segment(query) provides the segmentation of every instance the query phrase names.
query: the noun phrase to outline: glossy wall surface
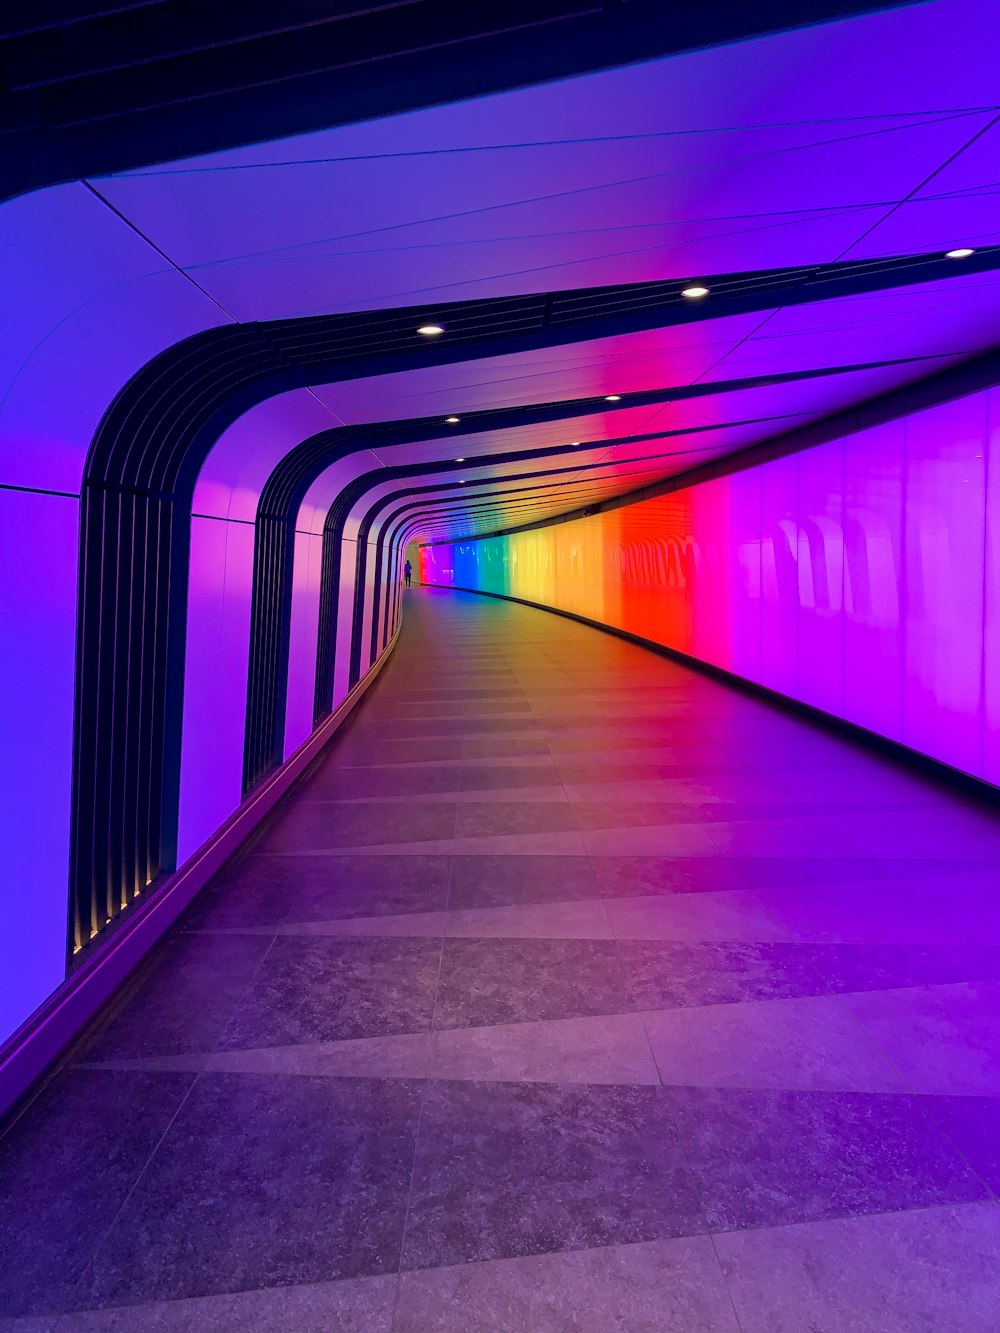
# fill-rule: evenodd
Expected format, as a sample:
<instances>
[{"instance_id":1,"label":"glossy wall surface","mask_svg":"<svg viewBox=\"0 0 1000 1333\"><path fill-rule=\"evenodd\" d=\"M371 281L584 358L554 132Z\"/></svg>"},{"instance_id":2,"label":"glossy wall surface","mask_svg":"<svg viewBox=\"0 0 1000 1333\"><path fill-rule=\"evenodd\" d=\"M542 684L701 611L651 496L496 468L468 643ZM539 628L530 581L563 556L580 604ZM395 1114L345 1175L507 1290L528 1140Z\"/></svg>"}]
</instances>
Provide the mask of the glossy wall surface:
<instances>
[{"instance_id":1,"label":"glossy wall surface","mask_svg":"<svg viewBox=\"0 0 1000 1333\"><path fill-rule=\"evenodd\" d=\"M513 596L579 614L687 653L873 731L997 786L1000 781L1000 389L974 395L803 452L613 511L508 536L421 549L421 580Z\"/></svg>"}]
</instances>

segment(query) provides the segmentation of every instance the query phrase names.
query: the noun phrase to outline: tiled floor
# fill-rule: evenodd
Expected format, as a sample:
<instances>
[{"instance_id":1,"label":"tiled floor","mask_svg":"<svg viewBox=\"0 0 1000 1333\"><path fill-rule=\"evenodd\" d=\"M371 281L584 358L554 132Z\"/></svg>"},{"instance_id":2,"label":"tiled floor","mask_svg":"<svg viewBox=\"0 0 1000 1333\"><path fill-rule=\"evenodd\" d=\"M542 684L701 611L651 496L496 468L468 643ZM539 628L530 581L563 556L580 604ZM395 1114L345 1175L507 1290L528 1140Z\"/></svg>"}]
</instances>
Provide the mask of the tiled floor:
<instances>
[{"instance_id":1,"label":"tiled floor","mask_svg":"<svg viewBox=\"0 0 1000 1333\"><path fill-rule=\"evenodd\" d=\"M841 1333L973 1333L1000 1328L1000 836L997 812L661 658L561 618L493 600L414 589L397 655L321 770L163 944L136 984L0 1144L0 1328L78 1333L198 1330L391 1333Z\"/></svg>"}]
</instances>

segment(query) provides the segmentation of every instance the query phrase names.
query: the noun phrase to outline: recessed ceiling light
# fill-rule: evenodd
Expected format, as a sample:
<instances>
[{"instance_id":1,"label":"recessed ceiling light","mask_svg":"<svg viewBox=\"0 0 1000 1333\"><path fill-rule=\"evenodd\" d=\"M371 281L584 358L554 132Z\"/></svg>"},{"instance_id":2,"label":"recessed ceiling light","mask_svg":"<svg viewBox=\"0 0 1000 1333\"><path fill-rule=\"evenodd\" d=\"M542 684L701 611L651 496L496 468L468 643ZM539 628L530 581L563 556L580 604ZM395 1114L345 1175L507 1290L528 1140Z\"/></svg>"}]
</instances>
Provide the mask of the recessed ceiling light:
<instances>
[{"instance_id":1,"label":"recessed ceiling light","mask_svg":"<svg viewBox=\"0 0 1000 1333\"><path fill-rule=\"evenodd\" d=\"M620 401L622 395L614 394L609 395L605 396L605 401L611 402L615 402Z\"/></svg>"},{"instance_id":2,"label":"recessed ceiling light","mask_svg":"<svg viewBox=\"0 0 1000 1333\"><path fill-rule=\"evenodd\" d=\"M441 335L445 332L444 326L436 323L432 323L428 322L419 326L416 331L419 334L426 337L433 337Z\"/></svg>"},{"instance_id":3,"label":"recessed ceiling light","mask_svg":"<svg viewBox=\"0 0 1000 1333\"><path fill-rule=\"evenodd\" d=\"M445 418L446 424L458 424L460 421L460 417L453 415L451 415Z\"/></svg>"},{"instance_id":4,"label":"recessed ceiling light","mask_svg":"<svg viewBox=\"0 0 1000 1333\"><path fill-rule=\"evenodd\" d=\"M466 480L464 479L460 479L459 482L459 484L466 484Z\"/></svg>"},{"instance_id":5,"label":"recessed ceiling light","mask_svg":"<svg viewBox=\"0 0 1000 1333\"><path fill-rule=\"evenodd\" d=\"M699 284L692 284L682 290L682 296L689 299L699 299L709 294L709 290L706 286Z\"/></svg>"},{"instance_id":6,"label":"recessed ceiling light","mask_svg":"<svg viewBox=\"0 0 1000 1333\"><path fill-rule=\"evenodd\" d=\"M962 259L970 256L975 253L974 249L966 247L961 247L947 251L945 257L952 259Z\"/></svg>"},{"instance_id":7,"label":"recessed ceiling light","mask_svg":"<svg viewBox=\"0 0 1000 1333\"><path fill-rule=\"evenodd\" d=\"M466 461L464 457L460 457L455 459L456 462L459 463Z\"/></svg>"},{"instance_id":8,"label":"recessed ceiling light","mask_svg":"<svg viewBox=\"0 0 1000 1333\"><path fill-rule=\"evenodd\" d=\"M573 441L575 442L571 442L571 447L579 447L581 442L579 441Z\"/></svg>"}]
</instances>

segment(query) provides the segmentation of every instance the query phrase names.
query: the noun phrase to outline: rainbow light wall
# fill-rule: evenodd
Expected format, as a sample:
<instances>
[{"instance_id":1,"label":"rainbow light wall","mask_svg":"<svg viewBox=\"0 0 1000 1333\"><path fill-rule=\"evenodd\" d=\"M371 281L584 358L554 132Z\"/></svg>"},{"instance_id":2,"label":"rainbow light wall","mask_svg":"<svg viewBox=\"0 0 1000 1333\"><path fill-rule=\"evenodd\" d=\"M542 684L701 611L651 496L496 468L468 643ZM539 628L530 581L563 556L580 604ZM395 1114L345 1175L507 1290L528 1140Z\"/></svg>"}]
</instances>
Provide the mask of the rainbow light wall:
<instances>
[{"instance_id":1,"label":"rainbow light wall","mask_svg":"<svg viewBox=\"0 0 1000 1333\"><path fill-rule=\"evenodd\" d=\"M676 649L866 728L979 778L1000 786L1000 389L974 395L774 461L596 515L501 537L421 548L421 580L514 597L569 611Z\"/></svg>"}]
</instances>

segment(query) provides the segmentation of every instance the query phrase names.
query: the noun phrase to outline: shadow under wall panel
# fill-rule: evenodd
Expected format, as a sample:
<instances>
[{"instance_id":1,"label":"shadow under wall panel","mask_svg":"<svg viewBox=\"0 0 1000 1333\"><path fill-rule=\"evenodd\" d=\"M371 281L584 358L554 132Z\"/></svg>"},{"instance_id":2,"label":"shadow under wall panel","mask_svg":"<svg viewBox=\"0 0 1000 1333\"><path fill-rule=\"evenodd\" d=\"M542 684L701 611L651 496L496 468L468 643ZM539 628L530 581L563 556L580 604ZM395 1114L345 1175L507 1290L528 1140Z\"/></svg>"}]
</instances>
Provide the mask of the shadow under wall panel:
<instances>
[{"instance_id":1,"label":"shadow under wall panel","mask_svg":"<svg viewBox=\"0 0 1000 1333\"><path fill-rule=\"evenodd\" d=\"M195 517L192 523L185 673L178 846L178 865L187 859L241 803L254 541L254 525Z\"/></svg>"},{"instance_id":2,"label":"shadow under wall panel","mask_svg":"<svg viewBox=\"0 0 1000 1333\"><path fill-rule=\"evenodd\" d=\"M322 533L297 531L295 535L292 600L283 756L286 760L313 731L313 720L323 539Z\"/></svg>"},{"instance_id":3,"label":"shadow under wall panel","mask_svg":"<svg viewBox=\"0 0 1000 1333\"><path fill-rule=\"evenodd\" d=\"M0 902L3 906L0 939L0 1043L64 980L67 952L68 881L79 528L79 503L76 498L0 490L0 617L4 646L0 654L0 750L4 757L0 803Z\"/></svg>"},{"instance_id":4,"label":"shadow under wall panel","mask_svg":"<svg viewBox=\"0 0 1000 1333\"><path fill-rule=\"evenodd\" d=\"M986 400L982 393L914 416L905 423L905 553L902 741L909 746L970 772L979 772L981 753Z\"/></svg>"}]
</instances>

